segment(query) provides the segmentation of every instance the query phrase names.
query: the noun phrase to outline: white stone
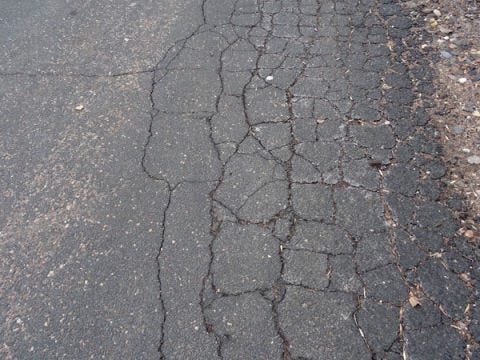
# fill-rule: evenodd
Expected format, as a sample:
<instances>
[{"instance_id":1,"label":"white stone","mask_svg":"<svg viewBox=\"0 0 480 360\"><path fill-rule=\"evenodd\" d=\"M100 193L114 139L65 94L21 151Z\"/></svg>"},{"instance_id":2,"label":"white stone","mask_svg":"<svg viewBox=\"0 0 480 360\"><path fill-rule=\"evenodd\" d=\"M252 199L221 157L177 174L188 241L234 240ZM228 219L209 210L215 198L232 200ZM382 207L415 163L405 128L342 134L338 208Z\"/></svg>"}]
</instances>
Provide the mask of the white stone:
<instances>
[{"instance_id":1,"label":"white stone","mask_svg":"<svg viewBox=\"0 0 480 360\"><path fill-rule=\"evenodd\" d=\"M480 164L480 156L471 156L467 158L467 162L470 164L474 164L476 165Z\"/></svg>"}]
</instances>

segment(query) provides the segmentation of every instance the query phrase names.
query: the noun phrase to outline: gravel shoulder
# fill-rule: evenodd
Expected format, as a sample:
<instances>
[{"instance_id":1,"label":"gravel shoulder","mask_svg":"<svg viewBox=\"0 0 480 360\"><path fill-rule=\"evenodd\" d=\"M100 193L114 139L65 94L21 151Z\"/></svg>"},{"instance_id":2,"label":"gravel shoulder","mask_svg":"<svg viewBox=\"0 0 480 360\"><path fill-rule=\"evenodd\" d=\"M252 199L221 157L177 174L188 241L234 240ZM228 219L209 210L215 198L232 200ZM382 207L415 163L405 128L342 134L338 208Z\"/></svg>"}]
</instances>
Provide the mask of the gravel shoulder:
<instances>
[{"instance_id":1,"label":"gravel shoulder","mask_svg":"<svg viewBox=\"0 0 480 360\"><path fill-rule=\"evenodd\" d=\"M470 240L474 246L478 247L480 243L480 75L480 34L478 30L480 23L480 3L475 0L450 1L446 0L419 0L405 3L423 20L425 30L431 34L431 38L423 42L421 49L431 60L431 66L436 71L434 100L435 105L430 114L433 122L438 128L438 137L443 146L443 156L448 169L445 183L447 187L443 198L450 203L461 225L458 232Z\"/></svg>"}]
</instances>

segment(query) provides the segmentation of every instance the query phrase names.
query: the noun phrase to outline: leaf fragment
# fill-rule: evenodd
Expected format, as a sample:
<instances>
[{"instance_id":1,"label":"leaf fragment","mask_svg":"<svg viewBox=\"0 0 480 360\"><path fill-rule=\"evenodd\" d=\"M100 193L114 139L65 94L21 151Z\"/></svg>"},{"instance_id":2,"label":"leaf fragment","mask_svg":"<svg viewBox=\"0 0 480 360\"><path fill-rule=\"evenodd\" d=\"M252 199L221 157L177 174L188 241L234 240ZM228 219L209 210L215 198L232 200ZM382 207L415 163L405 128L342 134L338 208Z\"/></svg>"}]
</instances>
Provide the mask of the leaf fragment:
<instances>
[{"instance_id":1,"label":"leaf fragment","mask_svg":"<svg viewBox=\"0 0 480 360\"><path fill-rule=\"evenodd\" d=\"M409 294L409 299L408 299L411 306L414 308L417 306L421 305L421 303L419 299L411 292Z\"/></svg>"}]
</instances>

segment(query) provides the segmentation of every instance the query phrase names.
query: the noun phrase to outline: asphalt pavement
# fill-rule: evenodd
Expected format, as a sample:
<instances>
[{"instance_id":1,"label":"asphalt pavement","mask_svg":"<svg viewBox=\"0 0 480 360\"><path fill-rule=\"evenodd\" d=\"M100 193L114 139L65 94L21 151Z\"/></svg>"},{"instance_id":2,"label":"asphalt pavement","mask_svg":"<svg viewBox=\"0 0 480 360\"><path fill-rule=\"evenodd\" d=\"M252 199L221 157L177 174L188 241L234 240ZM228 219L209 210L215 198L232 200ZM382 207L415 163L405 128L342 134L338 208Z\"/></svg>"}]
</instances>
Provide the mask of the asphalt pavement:
<instances>
[{"instance_id":1,"label":"asphalt pavement","mask_svg":"<svg viewBox=\"0 0 480 360\"><path fill-rule=\"evenodd\" d=\"M480 321L478 282L480 270L474 249L459 235L452 211L462 200L444 195L446 169L434 127L428 121L432 104L434 71L420 48L426 36L398 0L181 0L25 1L3 0L0 13L0 355L4 359L352 359L479 359Z\"/></svg>"}]
</instances>

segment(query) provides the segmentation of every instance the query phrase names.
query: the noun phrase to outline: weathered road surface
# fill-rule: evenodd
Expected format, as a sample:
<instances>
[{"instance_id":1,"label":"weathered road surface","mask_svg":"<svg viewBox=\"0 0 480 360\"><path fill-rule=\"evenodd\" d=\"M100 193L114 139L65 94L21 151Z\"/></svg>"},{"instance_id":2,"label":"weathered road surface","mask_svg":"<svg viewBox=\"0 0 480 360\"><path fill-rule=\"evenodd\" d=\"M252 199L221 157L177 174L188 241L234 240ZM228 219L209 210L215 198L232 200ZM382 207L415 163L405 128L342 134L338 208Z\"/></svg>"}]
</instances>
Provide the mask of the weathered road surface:
<instances>
[{"instance_id":1,"label":"weathered road surface","mask_svg":"<svg viewBox=\"0 0 480 360\"><path fill-rule=\"evenodd\" d=\"M3 0L0 12L0 250L1 358L12 359L448 359L479 358L474 349L479 334L476 281L479 272L474 253L463 239L455 236L456 225L442 199L441 179L445 172L425 108L431 107L432 72L420 53L421 35L413 33L411 20L395 0L182 0L29 1Z\"/></svg>"}]
</instances>

